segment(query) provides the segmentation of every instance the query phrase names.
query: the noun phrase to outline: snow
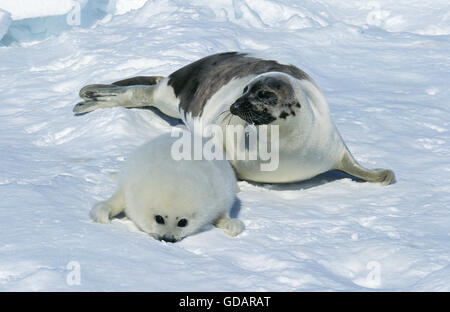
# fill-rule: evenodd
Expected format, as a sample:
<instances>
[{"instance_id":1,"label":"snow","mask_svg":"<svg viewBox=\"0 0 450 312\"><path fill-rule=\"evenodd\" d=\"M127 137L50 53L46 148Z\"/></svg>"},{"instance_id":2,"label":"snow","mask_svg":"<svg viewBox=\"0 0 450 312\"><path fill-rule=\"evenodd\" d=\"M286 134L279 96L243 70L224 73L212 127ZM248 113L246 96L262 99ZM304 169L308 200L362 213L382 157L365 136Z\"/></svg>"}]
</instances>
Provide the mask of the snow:
<instances>
[{"instance_id":1,"label":"snow","mask_svg":"<svg viewBox=\"0 0 450 312\"><path fill-rule=\"evenodd\" d=\"M124 14L132 10L136 10L141 8L149 0L115 0L115 8L114 12L117 14Z\"/></svg>"},{"instance_id":2,"label":"snow","mask_svg":"<svg viewBox=\"0 0 450 312\"><path fill-rule=\"evenodd\" d=\"M312 1L276 0L195 1L155 0L116 7L115 15L109 9L112 3L90 2L86 4L81 15L91 13L91 23L67 28L65 16L53 22L60 31L43 36L18 37L15 44L0 46L0 83L2 92L0 113L0 290L48 290L251 291L365 291L369 290L450 291L450 117L448 84L450 69L450 22L448 1L376 1L371 4L358 1ZM71 111L78 98L78 90L88 83L105 83L136 75L167 75L189 62L213 53L232 50L246 51L297 65L311 75L323 90L338 128L354 156L365 166L393 168L399 182L388 187L353 181L337 173L326 173L308 181L284 185L265 185L240 182L239 200L233 213L246 224L246 231L236 238L227 237L221 230L212 228L174 244L159 242L140 232L127 219L117 219L110 225L95 224L89 220L88 211L96 201L108 198L115 189L114 175L127 155L146 140L171 129L176 120L160 116L156 111L118 108L100 110L76 118ZM0 14L0 25L7 25L7 19Z\"/></svg>"}]
</instances>

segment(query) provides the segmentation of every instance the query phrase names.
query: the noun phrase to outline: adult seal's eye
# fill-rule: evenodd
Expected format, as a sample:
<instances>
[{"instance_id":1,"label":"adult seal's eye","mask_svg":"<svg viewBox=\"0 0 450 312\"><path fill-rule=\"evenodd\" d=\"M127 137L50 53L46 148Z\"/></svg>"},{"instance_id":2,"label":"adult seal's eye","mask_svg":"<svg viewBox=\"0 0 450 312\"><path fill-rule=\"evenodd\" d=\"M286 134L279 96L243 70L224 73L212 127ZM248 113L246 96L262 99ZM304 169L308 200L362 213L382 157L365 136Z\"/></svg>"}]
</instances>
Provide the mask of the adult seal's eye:
<instances>
[{"instance_id":1,"label":"adult seal's eye","mask_svg":"<svg viewBox=\"0 0 450 312\"><path fill-rule=\"evenodd\" d=\"M187 226L188 222L188 220L186 219L182 219L178 222L177 226L179 227L183 227Z\"/></svg>"},{"instance_id":2,"label":"adult seal's eye","mask_svg":"<svg viewBox=\"0 0 450 312\"><path fill-rule=\"evenodd\" d=\"M159 224L165 224L164 218L162 216L158 215L155 216L155 221Z\"/></svg>"},{"instance_id":3,"label":"adult seal's eye","mask_svg":"<svg viewBox=\"0 0 450 312\"><path fill-rule=\"evenodd\" d=\"M276 98L276 94L272 92L268 91L260 91L257 93L257 97L260 99L272 99Z\"/></svg>"}]
</instances>

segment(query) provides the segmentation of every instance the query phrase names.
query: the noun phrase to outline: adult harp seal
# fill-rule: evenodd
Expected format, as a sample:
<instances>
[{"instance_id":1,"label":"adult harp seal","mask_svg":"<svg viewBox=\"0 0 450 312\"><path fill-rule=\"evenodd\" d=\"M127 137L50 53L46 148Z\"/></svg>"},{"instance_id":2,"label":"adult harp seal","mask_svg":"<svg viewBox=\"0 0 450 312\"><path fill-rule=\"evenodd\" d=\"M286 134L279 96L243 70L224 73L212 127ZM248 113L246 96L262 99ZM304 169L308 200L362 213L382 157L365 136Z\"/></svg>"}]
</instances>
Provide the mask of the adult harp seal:
<instances>
[{"instance_id":1,"label":"adult harp seal","mask_svg":"<svg viewBox=\"0 0 450 312\"><path fill-rule=\"evenodd\" d=\"M166 77L156 76L131 78L106 85L90 85L81 89L80 96L84 101L76 105L73 110L77 114L86 113L96 109L116 106L131 107L153 106L170 116L182 119L190 129L199 120L203 125L216 124L221 126L254 124L257 128L263 125L279 125L279 165L275 170L267 171L261 170L261 160L230 160L239 179L267 183L285 183L305 180L330 170L338 170L369 182L377 182L387 185L395 182L394 172L388 169L368 169L359 164L349 151L330 116L328 105L323 94L315 82L303 71L292 65L281 64L273 60L266 60L235 52L227 52L208 56L185 66Z\"/></svg>"}]
</instances>

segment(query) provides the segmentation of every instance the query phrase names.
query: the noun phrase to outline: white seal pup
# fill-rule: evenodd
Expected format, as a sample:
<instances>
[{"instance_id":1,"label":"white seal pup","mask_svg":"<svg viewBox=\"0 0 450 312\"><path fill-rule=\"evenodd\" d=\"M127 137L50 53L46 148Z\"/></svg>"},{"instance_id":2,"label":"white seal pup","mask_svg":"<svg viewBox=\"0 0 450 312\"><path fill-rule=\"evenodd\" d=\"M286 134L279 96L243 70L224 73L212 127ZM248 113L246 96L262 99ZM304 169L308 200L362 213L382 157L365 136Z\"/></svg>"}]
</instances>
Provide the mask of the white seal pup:
<instances>
[{"instance_id":1,"label":"white seal pup","mask_svg":"<svg viewBox=\"0 0 450 312\"><path fill-rule=\"evenodd\" d=\"M102 223L109 223L111 218L122 212L135 223L138 228L149 234L156 239L171 242L176 242L187 236L197 232L207 224L213 224L217 227L223 229L229 236L235 236L243 231L244 225L239 219L229 219L229 213L236 199L237 183L233 170L228 162L224 160L175 160L171 154L171 148L176 139L167 134L157 137L138 148L125 163L119 176L119 184L115 193L108 200L97 203L90 212L91 217L94 221Z\"/></svg>"},{"instance_id":2,"label":"white seal pup","mask_svg":"<svg viewBox=\"0 0 450 312\"><path fill-rule=\"evenodd\" d=\"M80 96L84 101L76 105L73 110L77 114L87 113L96 109L115 106L132 107L154 106L169 116L182 119L192 131L195 124L216 124L222 127L229 125L255 125L259 130L263 125L278 126L279 136L279 165L273 170L261 170L262 160L230 160L238 178L251 181L267 183L285 183L305 180L330 170L338 170L366 181L381 183L387 185L395 182L394 172L388 169L368 169L359 164L349 151L331 118L328 105L322 92L310 76L295 66L282 64L272 60L266 60L234 52L229 52L209 56L187 65L164 78L160 76L131 78L106 85L90 85L80 89ZM240 135L236 144L245 140L244 135ZM270 140L266 142L258 140L259 144L271 144Z\"/></svg>"}]
</instances>

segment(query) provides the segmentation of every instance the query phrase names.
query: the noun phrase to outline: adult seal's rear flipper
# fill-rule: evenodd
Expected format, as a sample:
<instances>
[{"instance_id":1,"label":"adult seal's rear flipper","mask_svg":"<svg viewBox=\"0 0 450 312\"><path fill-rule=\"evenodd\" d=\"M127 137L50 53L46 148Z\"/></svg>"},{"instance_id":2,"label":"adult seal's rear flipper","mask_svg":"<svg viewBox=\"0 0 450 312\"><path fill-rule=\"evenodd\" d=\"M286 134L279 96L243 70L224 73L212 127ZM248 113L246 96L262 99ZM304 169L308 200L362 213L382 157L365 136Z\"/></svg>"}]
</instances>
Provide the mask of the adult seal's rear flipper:
<instances>
[{"instance_id":1,"label":"adult seal's rear flipper","mask_svg":"<svg viewBox=\"0 0 450 312\"><path fill-rule=\"evenodd\" d=\"M153 98L154 91L163 77L159 76L139 76L115 82L111 84L96 84L85 86L80 90L79 95L84 101L79 103L74 106L73 111L76 114L83 114L102 108L109 108L119 106L130 108L137 107L153 106L154 103Z\"/></svg>"}]
</instances>

